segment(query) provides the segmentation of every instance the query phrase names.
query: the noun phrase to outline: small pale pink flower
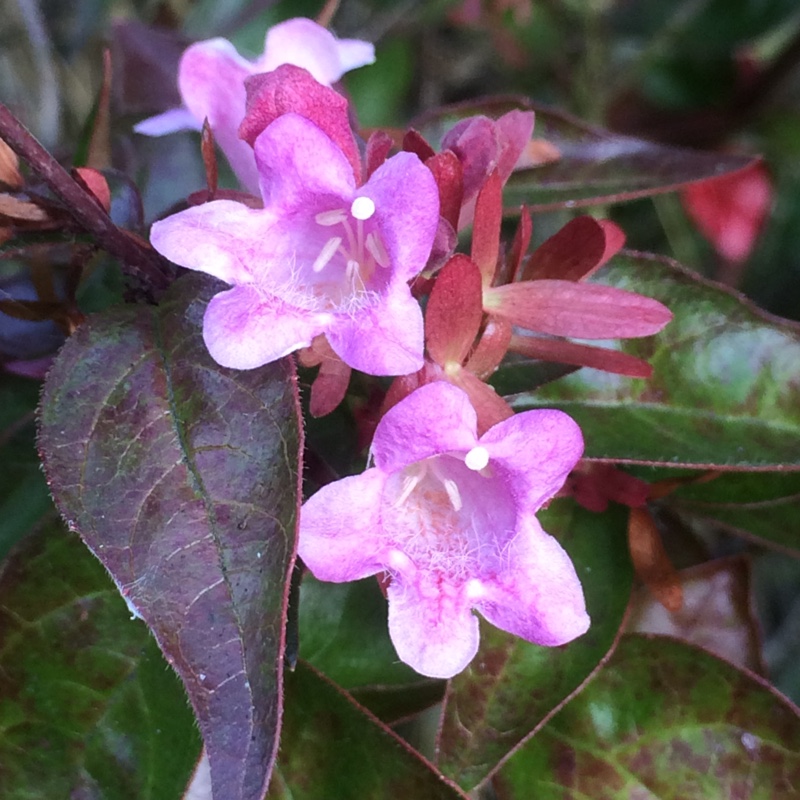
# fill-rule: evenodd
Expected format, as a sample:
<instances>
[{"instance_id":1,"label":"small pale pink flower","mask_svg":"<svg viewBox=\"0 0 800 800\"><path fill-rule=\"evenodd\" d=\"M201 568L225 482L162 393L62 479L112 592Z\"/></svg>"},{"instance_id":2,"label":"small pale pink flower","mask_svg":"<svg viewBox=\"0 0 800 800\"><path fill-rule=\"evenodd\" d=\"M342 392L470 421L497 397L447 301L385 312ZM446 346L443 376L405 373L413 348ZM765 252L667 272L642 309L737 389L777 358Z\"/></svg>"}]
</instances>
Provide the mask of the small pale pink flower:
<instances>
[{"instance_id":1,"label":"small pale pink flower","mask_svg":"<svg viewBox=\"0 0 800 800\"><path fill-rule=\"evenodd\" d=\"M253 62L243 58L229 41L219 38L199 42L189 47L182 56L179 68L178 83L184 106L142 121L134 129L145 135L158 136L186 129L200 130L206 117L216 140L243 186L254 193L258 191L258 175L251 147L239 138L238 129L245 115L246 99L245 80L250 76L271 71L283 64L292 64L306 69L318 82L328 86L339 80L345 72L375 62L374 48L371 43L350 39L337 39L331 32L309 19L295 18L268 29L263 53Z\"/></svg>"},{"instance_id":2,"label":"small pale pink flower","mask_svg":"<svg viewBox=\"0 0 800 800\"><path fill-rule=\"evenodd\" d=\"M423 315L407 284L426 266L439 218L438 192L431 172L411 153L399 153L381 165L364 185L358 186L352 165L340 147L315 123L295 113L286 113L271 122L253 143L265 208L254 209L233 201L219 200L196 206L154 224L150 239L157 250L179 265L213 275L234 286L212 298L204 318L204 339L211 355L221 365L241 369L255 368L308 345L323 332L334 352L350 367L374 375L409 374L423 365Z\"/></svg>"},{"instance_id":3,"label":"small pale pink flower","mask_svg":"<svg viewBox=\"0 0 800 800\"><path fill-rule=\"evenodd\" d=\"M580 428L568 415L554 409L523 412L494 426L479 438L476 433L476 415L465 392L447 383L438 381L418 389L387 412L376 429L371 451L374 465L361 474L326 485L302 506L298 553L317 579L336 582L350 581L387 571L392 579L388 589L390 635L400 659L425 676L448 678L464 669L477 652L480 632L473 608L498 627L539 645L561 645L583 634L589 626L582 589L571 560L555 539L543 531L534 514L557 492L583 452Z\"/></svg>"}]
</instances>

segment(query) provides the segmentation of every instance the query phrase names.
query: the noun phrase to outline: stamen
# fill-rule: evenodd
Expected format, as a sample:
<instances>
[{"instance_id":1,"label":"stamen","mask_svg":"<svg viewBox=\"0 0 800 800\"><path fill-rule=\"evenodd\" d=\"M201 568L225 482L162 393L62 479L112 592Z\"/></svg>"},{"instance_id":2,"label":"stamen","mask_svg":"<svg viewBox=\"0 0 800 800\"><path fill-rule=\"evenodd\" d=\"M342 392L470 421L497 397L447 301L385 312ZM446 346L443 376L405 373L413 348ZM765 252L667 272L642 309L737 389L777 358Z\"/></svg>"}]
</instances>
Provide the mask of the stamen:
<instances>
[{"instance_id":1,"label":"stamen","mask_svg":"<svg viewBox=\"0 0 800 800\"><path fill-rule=\"evenodd\" d=\"M326 243L312 265L313 272L318 273L324 269L336 253L342 242L342 237L333 237Z\"/></svg>"},{"instance_id":2,"label":"stamen","mask_svg":"<svg viewBox=\"0 0 800 800\"><path fill-rule=\"evenodd\" d=\"M383 268L388 268L390 265L390 259L379 236L373 231L368 234L366 238L365 245L367 250L378 265Z\"/></svg>"},{"instance_id":3,"label":"stamen","mask_svg":"<svg viewBox=\"0 0 800 800\"><path fill-rule=\"evenodd\" d=\"M465 464L470 470L479 471L483 469L488 465L490 457L486 448L479 445L470 450L465 457Z\"/></svg>"},{"instance_id":4,"label":"stamen","mask_svg":"<svg viewBox=\"0 0 800 800\"><path fill-rule=\"evenodd\" d=\"M368 197L362 196L354 199L351 205L350 211L353 217L358 220L366 220L372 217L376 209L374 202Z\"/></svg>"},{"instance_id":5,"label":"stamen","mask_svg":"<svg viewBox=\"0 0 800 800\"><path fill-rule=\"evenodd\" d=\"M487 594L485 587L479 579L471 579L466 583L465 590L466 598L470 601L476 601L484 598Z\"/></svg>"},{"instance_id":6,"label":"stamen","mask_svg":"<svg viewBox=\"0 0 800 800\"><path fill-rule=\"evenodd\" d=\"M418 486L424 476L424 470L415 475L408 475L403 478L402 490L400 494L393 504L396 507L403 505L417 486Z\"/></svg>"},{"instance_id":7,"label":"stamen","mask_svg":"<svg viewBox=\"0 0 800 800\"><path fill-rule=\"evenodd\" d=\"M315 217L315 220L319 225L327 227L336 225L342 223L347 219L347 215L345 209L336 209L318 213Z\"/></svg>"},{"instance_id":8,"label":"stamen","mask_svg":"<svg viewBox=\"0 0 800 800\"><path fill-rule=\"evenodd\" d=\"M454 480L447 478L442 481L442 482L451 504L455 512L461 511L463 504L457 484Z\"/></svg>"}]
</instances>

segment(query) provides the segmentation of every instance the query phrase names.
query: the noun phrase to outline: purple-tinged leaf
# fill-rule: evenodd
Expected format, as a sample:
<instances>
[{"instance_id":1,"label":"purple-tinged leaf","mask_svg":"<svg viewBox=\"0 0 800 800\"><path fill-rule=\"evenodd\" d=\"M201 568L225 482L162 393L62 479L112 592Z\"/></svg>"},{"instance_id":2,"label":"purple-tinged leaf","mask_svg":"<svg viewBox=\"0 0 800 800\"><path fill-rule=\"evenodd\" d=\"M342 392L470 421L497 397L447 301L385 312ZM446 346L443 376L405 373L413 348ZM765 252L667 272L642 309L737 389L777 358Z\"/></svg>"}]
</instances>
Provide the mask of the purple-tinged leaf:
<instances>
[{"instance_id":1,"label":"purple-tinged leaf","mask_svg":"<svg viewBox=\"0 0 800 800\"><path fill-rule=\"evenodd\" d=\"M167 658L184 681L199 721L210 760L215 795L218 800L261 800L275 754L280 716L286 592L293 559L300 437L293 365L285 361L241 373L218 366L207 353L201 337L201 320L209 297L220 287L204 276L187 276L172 287L159 307L130 307L92 317L69 339L48 376L41 406L40 448L48 480L61 512L108 569L133 612L146 620Z\"/></svg>"},{"instance_id":2,"label":"purple-tinged leaf","mask_svg":"<svg viewBox=\"0 0 800 800\"><path fill-rule=\"evenodd\" d=\"M538 407L559 407L575 418L584 430L586 458L675 467L690 467L748 471L800 469L800 325L766 314L734 291L697 276L668 259L629 252L614 258L592 280L655 298L672 310L675 319L656 336L620 344L621 351L649 361L653 368L653 377L645 382L584 369L538 390L515 395L510 401L516 410Z\"/></svg>"},{"instance_id":3,"label":"purple-tinged leaf","mask_svg":"<svg viewBox=\"0 0 800 800\"><path fill-rule=\"evenodd\" d=\"M564 113L529 101L522 97L490 99L442 108L426 114L414 123L431 142L438 143L449 128L464 118L481 114L495 118L513 109L534 110L536 115L532 151L536 152L538 142L545 142L547 151L559 155L546 163L523 168L525 153L506 185L504 196L506 207L516 209L525 203L532 212L627 201L677 189L691 183L743 169L758 160L751 157L678 148L618 134L592 126Z\"/></svg>"},{"instance_id":4,"label":"purple-tinged leaf","mask_svg":"<svg viewBox=\"0 0 800 800\"><path fill-rule=\"evenodd\" d=\"M180 681L166 666L145 624L133 620L105 571L76 535L66 532L52 511L50 520L22 543L2 565L0 580L0 793L4 800L52 800L56 798L90 798L94 800L137 800L144 797L177 798L187 782L202 745Z\"/></svg>"},{"instance_id":5,"label":"purple-tinged leaf","mask_svg":"<svg viewBox=\"0 0 800 800\"><path fill-rule=\"evenodd\" d=\"M633 575L627 549L624 512L621 507L602 515L591 514L568 500L559 500L538 514L543 528L556 537L569 553L583 586L592 623L588 632L568 645L556 648L538 647L487 625L482 625L480 650L468 668L452 680L446 697L443 723L440 736L438 763L443 772L467 790L482 782L522 741L541 727L548 717L577 691L596 670L613 647L620 629L631 591Z\"/></svg>"},{"instance_id":6,"label":"purple-tinged leaf","mask_svg":"<svg viewBox=\"0 0 800 800\"><path fill-rule=\"evenodd\" d=\"M743 800L770 800L793 796L800 779L800 719L797 708L754 675L739 670L696 647L663 637L624 636L608 664L590 685L508 761L491 782L497 800L560 800L580 797L595 800L653 800L706 800L710 798L739 798Z\"/></svg>"},{"instance_id":7,"label":"purple-tinged leaf","mask_svg":"<svg viewBox=\"0 0 800 800\"><path fill-rule=\"evenodd\" d=\"M427 800L466 800L466 796L409 746L353 701L351 697L301 661L295 672L286 675L286 698L281 748L268 795L269 800L318 800L330 798L416 798Z\"/></svg>"},{"instance_id":8,"label":"purple-tinged leaf","mask_svg":"<svg viewBox=\"0 0 800 800\"><path fill-rule=\"evenodd\" d=\"M753 606L750 561L744 556L732 556L679 571L683 594L683 606L675 612L669 612L644 589L638 589L634 595L628 626L628 631L667 635L701 647L737 666L749 669L761 675L765 673L761 650L761 637Z\"/></svg>"}]
</instances>

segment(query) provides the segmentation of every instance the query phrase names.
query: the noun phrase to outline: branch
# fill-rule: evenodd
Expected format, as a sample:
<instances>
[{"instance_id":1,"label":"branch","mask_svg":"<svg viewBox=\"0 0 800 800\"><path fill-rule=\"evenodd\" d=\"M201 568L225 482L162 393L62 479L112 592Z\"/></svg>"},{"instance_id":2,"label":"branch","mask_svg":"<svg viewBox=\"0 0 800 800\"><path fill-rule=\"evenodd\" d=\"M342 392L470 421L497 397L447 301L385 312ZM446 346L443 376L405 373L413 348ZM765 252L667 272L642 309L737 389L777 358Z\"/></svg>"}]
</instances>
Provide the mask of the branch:
<instances>
[{"instance_id":1,"label":"branch","mask_svg":"<svg viewBox=\"0 0 800 800\"><path fill-rule=\"evenodd\" d=\"M92 196L87 193L19 121L4 104L0 103L0 137L16 152L63 203L67 212L73 217L80 227L93 236L100 247L123 262L127 272L150 291L158 292L168 288L175 270L171 264L145 242L133 236L116 226Z\"/></svg>"}]
</instances>

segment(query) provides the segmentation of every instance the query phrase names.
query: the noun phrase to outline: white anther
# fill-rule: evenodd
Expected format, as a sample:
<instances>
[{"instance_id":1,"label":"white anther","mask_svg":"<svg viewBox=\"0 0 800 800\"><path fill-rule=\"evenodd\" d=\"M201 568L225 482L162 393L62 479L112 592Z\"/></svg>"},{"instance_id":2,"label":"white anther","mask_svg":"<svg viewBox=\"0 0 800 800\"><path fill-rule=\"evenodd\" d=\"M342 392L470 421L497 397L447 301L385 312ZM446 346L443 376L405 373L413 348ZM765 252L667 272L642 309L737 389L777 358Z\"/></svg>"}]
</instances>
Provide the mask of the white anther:
<instances>
[{"instance_id":1,"label":"white anther","mask_svg":"<svg viewBox=\"0 0 800 800\"><path fill-rule=\"evenodd\" d=\"M348 218L344 209L335 209L318 213L315 217L315 221L322 226L329 227L344 222Z\"/></svg>"},{"instance_id":2,"label":"white anther","mask_svg":"<svg viewBox=\"0 0 800 800\"><path fill-rule=\"evenodd\" d=\"M400 551L393 549L388 553L387 566L398 572L405 573L412 571L414 565L410 558Z\"/></svg>"},{"instance_id":3,"label":"white anther","mask_svg":"<svg viewBox=\"0 0 800 800\"><path fill-rule=\"evenodd\" d=\"M358 220L366 220L372 217L376 209L374 202L368 197L362 196L354 199L350 210L353 217Z\"/></svg>"},{"instance_id":4,"label":"white anther","mask_svg":"<svg viewBox=\"0 0 800 800\"><path fill-rule=\"evenodd\" d=\"M390 258L379 236L373 231L366 235L365 246L367 250L379 266L385 268L390 267Z\"/></svg>"},{"instance_id":5,"label":"white anther","mask_svg":"<svg viewBox=\"0 0 800 800\"><path fill-rule=\"evenodd\" d=\"M465 464L470 470L479 471L485 468L489 462L489 453L485 447L478 445L470 450L465 457Z\"/></svg>"},{"instance_id":6,"label":"white anther","mask_svg":"<svg viewBox=\"0 0 800 800\"><path fill-rule=\"evenodd\" d=\"M484 598L487 593L485 587L479 579L471 579L466 583L465 590L466 598L470 601L476 601Z\"/></svg>"},{"instance_id":7,"label":"white anther","mask_svg":"<svg viewBox=\"0 0 800 800\"><path fill-rule=\"evenodd\" d=\"M446 478L442 482L453 509L457 512L461 510L463 504L457 484L454 480Z\"/></svg>"},{"instance_id":8,"label":"white anther","mask_svg":"<svg viewBox=\"0 0 800 800\"><path fill-rule=\"evenodd\" d=\"M326 243L312 265L313 272L318 273L324 269L336 253L342 242L342 237L333 237Z\"/></svg>"}]
</instances>

